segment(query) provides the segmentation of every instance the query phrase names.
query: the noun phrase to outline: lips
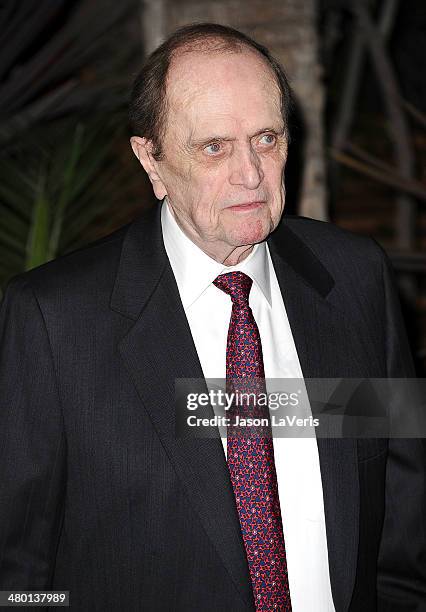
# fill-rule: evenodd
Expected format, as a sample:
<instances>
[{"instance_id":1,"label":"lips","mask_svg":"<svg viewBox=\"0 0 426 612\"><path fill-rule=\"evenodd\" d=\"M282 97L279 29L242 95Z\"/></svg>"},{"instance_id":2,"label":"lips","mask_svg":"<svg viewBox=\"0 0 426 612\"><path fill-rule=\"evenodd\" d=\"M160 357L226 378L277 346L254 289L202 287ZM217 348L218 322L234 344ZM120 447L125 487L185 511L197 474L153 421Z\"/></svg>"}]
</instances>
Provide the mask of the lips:
<instances>
[{"instance_id":1,"label":"lips","mask_svg":"<svg viewBox=\"0 0 426 612\"><path fill-rule=\"evenodd\" d=\"M265 203L262 201L257 201L255 202L247 202L241 203L234 205L228 207L229 210L236 211L242 211L240 212L254 210L262 206Z\"/></svg>"}]
</instances>

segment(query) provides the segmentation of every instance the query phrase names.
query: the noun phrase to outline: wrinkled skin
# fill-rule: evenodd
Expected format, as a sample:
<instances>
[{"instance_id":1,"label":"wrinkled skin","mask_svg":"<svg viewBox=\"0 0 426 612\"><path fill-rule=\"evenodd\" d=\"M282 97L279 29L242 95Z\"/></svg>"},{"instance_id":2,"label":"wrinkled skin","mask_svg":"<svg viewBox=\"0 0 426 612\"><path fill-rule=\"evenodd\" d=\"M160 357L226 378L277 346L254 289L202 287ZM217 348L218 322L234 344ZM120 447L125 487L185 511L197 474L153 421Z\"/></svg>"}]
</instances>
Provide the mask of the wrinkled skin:
<instances>
[{"instance_id":1,"label":"wrinkled skin","mask_svg":"<svg viewBox=\"0 0 426 612\"><path fill-rule=\"evenodd\" d=\"M191 51L174 58L170 67L167 85L168 114L165 133L162 145L163 156L160 162L152 157L152 143L143 138L135 137L131 139L133 149L151 180L156 197L160 199L167 195L170 207L178 224L188 237L212 258L228 265L234 265L246 257L256 243L263 241L277 225L282 215L285 199L283 175L287 154L287 139L282 117L280 91L273 72L260 56L248 49L241 52L209 52Z\"/></svg>"}]
</instances>

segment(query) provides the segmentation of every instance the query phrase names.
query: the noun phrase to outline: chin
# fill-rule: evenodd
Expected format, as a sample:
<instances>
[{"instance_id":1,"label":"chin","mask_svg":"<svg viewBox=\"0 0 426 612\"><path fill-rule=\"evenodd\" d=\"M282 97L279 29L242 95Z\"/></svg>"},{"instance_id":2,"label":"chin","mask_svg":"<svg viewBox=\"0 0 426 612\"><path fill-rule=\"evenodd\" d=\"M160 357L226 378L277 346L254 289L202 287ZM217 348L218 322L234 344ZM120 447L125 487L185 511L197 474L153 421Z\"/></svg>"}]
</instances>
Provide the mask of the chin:
<instances>
[{"instance_id":1,"label":"chin","mask_svg":"<svg viewBox=\"0 0 426 612\"><path fill-rule=\"evenodd\" d=\"M272 230L271 222L267 223L261 219L255 219L257 220L247 221L244 223L238 225L229 235L229 243L235 246L242 246L255 244L264 241Z\"/></svg>"}]
</instances>

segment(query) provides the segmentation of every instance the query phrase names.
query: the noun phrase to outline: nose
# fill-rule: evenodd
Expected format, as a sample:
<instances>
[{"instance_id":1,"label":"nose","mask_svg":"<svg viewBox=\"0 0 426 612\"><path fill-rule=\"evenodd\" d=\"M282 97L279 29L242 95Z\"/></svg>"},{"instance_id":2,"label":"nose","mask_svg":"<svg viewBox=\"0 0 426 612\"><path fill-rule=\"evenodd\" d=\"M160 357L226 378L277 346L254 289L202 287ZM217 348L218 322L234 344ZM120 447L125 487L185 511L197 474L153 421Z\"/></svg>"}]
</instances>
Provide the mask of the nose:
<instances>
[{"instance_id":1,"label":"nose","mask_svg":"<svg viewBox=\"0 0 426 612\"><path fill-rule=\"evenodd\" d=\"M251 146L247 146L235 151L234 152L230 161L231 165L230 169L229 182L233 185L238 185L246 187L248 189L257 189L264 177L261 166L261 162L258 156Z\"/></svg>"}]
</instances>

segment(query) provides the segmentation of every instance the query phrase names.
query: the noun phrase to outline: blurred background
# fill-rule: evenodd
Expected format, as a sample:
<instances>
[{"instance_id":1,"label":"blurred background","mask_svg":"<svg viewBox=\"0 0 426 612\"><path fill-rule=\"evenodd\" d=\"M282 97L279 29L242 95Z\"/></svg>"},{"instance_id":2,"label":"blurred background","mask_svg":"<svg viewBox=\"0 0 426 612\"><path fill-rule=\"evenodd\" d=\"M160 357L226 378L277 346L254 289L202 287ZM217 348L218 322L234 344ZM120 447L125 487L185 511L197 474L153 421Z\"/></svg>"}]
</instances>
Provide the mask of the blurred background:
<instances>
[{"instance_id":1,"label":"blurred background","mask_svg":"<svg viewBox=\"0 0 426 612\"><path fill-rule=\"evenodd\" d=\"M12 276L97 239L123 225L155 203L149 183L128 144L127 101L131 83L145 56L178 26L199 21L212 21L238 28L268 47L284 66L296 95L297 107L291 122L292 140L286 172L287 196L286 211L333 222L340 226L373 237L386 249L394 264L409 335L419 375L426 375L426 6L423 0L113 0L6 0L0 6L0 288Z\"/></svg>"}]
</instances>

